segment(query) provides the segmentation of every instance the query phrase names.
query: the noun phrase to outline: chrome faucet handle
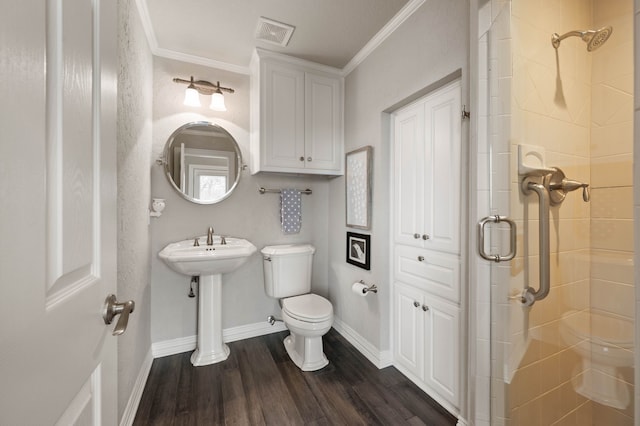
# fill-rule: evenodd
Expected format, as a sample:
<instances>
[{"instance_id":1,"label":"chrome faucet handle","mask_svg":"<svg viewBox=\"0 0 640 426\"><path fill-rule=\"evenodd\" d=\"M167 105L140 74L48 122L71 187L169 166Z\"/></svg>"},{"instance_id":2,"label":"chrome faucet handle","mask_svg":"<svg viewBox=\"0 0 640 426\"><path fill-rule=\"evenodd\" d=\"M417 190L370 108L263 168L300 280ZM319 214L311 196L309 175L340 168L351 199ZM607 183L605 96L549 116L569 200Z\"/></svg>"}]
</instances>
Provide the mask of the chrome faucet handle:
<instances>
[{"instance_id":1,"label":"chrome faucet handle","mask_svg":"<svg viewBox=\"0 0 640 426\"><path fill-rule=\"evenodd\" d=\"M194 240L193 246L195 247L200 246L199 241L199 237L195 237Z\"/></svg>"},{"instance_id":2,"label":"chrome faucet handle","mask_svg":"<svg viewBox=\"0 0 640 426\"><path fill-rule=\"evenodd\" d=\"M582 197L583 195L583 201L588 202L590 201L590 195L589 184L583 184L583 192Z\"/></svg>"},{"instance_id":3,"label":"chrome faucet handle","mask_svg":"<svg viewBox=\"0 0 640 426\"><path fill-rule=\"evenodd\" d=\"M551 205L556 205L563 202L567 193L582 188L583 192L582 197L585 202L590 202L590 197L589 184L566 178L564 172L557 167L555 172L545 178L545 186L548 187Z\"/></svg>"},{"instance_id":4,"label":"chrome faucet handle","mask_svg":"<svg viewBox=\"0 0 640 426\"><path fill-rule=\"evenodd\" d=\"M221 240L220 244L222 245L226 245L227 244L226 239L226 237L225 236L221 236Z\"/></svg>"}]
</instances>

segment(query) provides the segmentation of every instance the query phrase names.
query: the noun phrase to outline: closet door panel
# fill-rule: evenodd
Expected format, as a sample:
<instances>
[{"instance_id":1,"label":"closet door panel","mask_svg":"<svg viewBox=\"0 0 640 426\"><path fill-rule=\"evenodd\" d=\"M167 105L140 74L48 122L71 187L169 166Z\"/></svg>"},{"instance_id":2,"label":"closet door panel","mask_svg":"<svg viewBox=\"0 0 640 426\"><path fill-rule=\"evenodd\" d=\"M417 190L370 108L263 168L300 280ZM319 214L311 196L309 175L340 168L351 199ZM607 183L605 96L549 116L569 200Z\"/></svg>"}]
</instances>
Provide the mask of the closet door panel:
<instances>
[{"instance_id":1,"label":"closet door panel","mask_svg":"<svg viewBox=\"0 0 640 426\"><path fill-rule=\"evenodd\" d=\"M421 103L404 110L396 116L394 123L394 136L395 140L394 155L395 180L394 185L395 226L394 234L396 243L404 244L421 247L423 243L421 238L423 227L423 204L422 197L423 187L424 165L422 160L424 156L424 107Z\"/></svg>"},{"instance_id":2,"label":"closet door panel","mask_svg":"<svg viewBox=\"0 0 640 426\"><path fill-rule=\"evenodd\" d=\"M438 394L457 407L459 403L460 357L460 349L459 345L460 335L459 325L460 309L456 306L432 296L426 295L424 304L429 308L425 317L425 383L430 387L436 390Z\"/></svg>"},{"instance_id":3,"label":"closet door panel","mask_svg":"<svg viewBox=\"0 0 640 426\"><path fill-rule=\"evenodd\" d=\"M423 312L420 308L423 298L423 293L415 288L398 283L395 284L395 308L396 324L394 348L395 354L395 360L410 372L420 378L423 377L424 354L423 350L424 346L423 327Z\"/></svg>"},{"instance_id":4,"label":"closet door panel","mask_svg":"<svg viewBox=\"0 0 640 426\"><path fill-rule=\"evenodd\" d=\"M424 214L425 231L429 238L425 242L425 248L439 250L454 253L460 253L460 200L461 170L460 166L461 122L460 88L459 84L450 86L439 93L429 98L425 103L425 163Z\"/></svg>"}]
</instances>

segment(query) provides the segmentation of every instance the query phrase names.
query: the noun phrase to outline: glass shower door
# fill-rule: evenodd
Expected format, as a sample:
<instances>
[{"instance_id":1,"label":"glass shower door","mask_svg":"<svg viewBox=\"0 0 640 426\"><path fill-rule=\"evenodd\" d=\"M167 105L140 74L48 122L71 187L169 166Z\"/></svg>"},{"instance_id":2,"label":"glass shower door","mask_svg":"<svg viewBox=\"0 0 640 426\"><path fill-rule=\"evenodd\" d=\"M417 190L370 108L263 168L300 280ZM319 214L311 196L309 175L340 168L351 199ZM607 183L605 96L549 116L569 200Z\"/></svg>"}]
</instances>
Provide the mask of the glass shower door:
<instances>
[{"instance_id":1,"label":"glass shower door","mask_svg":"<svg viewBox=\"0 0 640 426\"><path fill-rule=\"evenodd\" d=\"M544 7L529 0L514 0L488 3L491 24L480 52L480 62L486 64L486 86L480 85L480 105L486 109L486 152L479 156L481 170L486 170L486 192L479 191L479 211L512 219L516 225L516 255L512 261L489 262L491 374L491 425L633 425L635 302L633 267L633 1L547 2ZM490 256L509 251L511 232L501 223L488 224L484 248ZM614 32L594 50L589 38L610 25ZM568 34L556 48L551 41L553 33Z\"/></svg>"}]
</instances>

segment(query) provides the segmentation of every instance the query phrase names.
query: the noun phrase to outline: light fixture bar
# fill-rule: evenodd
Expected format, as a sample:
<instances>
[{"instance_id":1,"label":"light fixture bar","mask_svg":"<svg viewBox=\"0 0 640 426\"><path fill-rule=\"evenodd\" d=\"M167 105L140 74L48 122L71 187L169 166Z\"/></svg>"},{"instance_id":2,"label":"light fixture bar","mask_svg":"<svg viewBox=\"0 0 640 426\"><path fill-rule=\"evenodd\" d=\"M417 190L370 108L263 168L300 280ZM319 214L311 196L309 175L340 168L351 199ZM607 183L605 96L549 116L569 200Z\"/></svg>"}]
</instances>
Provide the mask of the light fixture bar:
<instances>
[{"instance_id":1,"label":"light fixture bar","mask_svg":"<svg viewBox=\"0 0 640 426\"><path fill-rule=\"evenodd\" d=\"M174 83L180 83L184 84L191 85L202 95L211 95L219 90L230 93L235 93L234 89L220 86L219 80L216 84L203 80L198 80L194 81L192 76L191 79L187 80L179 78L173 78Z\"/></svg>"}]
</instances>

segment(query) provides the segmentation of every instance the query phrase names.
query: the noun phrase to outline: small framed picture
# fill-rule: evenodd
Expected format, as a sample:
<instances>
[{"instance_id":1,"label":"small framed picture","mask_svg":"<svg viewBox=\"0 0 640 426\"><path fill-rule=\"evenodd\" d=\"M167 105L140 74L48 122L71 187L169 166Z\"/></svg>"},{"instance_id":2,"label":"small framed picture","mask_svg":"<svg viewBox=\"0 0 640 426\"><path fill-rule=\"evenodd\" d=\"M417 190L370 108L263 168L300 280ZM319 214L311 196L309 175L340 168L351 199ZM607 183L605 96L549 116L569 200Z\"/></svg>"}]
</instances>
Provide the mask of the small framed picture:
<instances>
[{"instance_id":1,"label":"small framed picture","mask_svg":"<svg viewBox=\"0 0 640 426\"><path fill-rule=\"evenodd\" d=\"M353 151L346 154L345 184L346 208L346 226L366 230L371 229L372 191L371 185L372 177L372 153L373 149L370 145Z\"/></svg>"},{"instance_id":2,"label":"small framed picture","mask_svg":"<svg viewBox=\"0 0 640 426\"><path fill-rule=\"evenodd\" d=\"M367 270L370 270L370 235L360 234L359 233L347 232L346 257L346 262Z\"/></svg>"}]
</instances>

